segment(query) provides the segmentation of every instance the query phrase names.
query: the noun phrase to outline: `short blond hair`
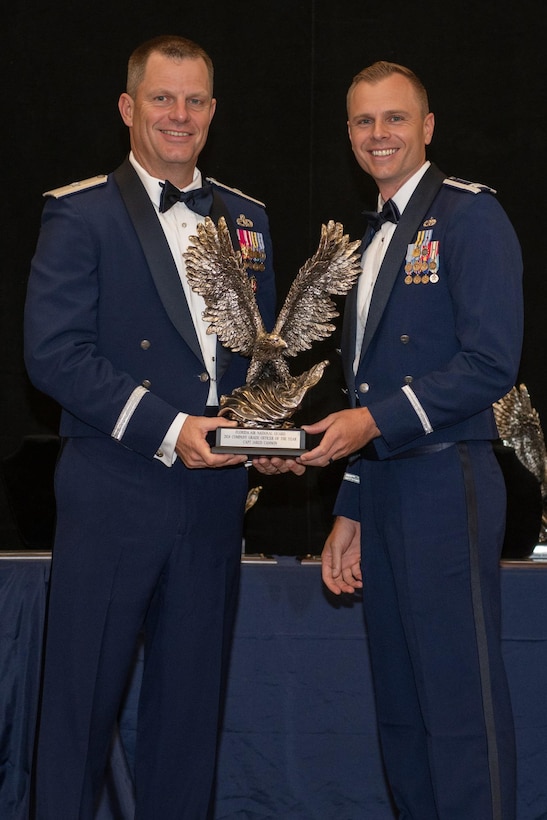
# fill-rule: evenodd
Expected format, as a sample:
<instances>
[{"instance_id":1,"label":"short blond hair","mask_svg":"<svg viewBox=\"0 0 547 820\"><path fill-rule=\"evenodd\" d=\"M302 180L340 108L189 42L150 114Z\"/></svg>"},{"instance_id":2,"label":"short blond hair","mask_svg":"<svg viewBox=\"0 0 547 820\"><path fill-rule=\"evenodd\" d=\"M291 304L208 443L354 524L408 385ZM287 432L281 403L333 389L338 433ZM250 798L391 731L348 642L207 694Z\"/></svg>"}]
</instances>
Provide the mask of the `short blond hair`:
<instances>
[{"instance_id":1,"label":"short blond hair","mask_svg":"<svg viewBox=\"0 0 547 820\"><path fill-rule=\"evenodd\" d=\"M429 113L429 104L428 95L424 85L414 72L408 68L399 64L385 61L377 61L361 71L354 77L347 94L347 103L348 109L351 95L354 89L359 83L364 82L371 84L375 84L384 79L395 74L400 74L408 79L415 91L422 109L424 117Z\"/></svg>"},{"instance_id":2,"label":"short blond hair","mask_svg":"<svg viewBox=\"0 0 547 820\"><path fill-rule=\"evenodd\" d=\"M213 91L214 67L211 59L203 48L189 39L174 35L162 35L146 41L135 49L129 58L127 75L126 92L134 99L138 88L144 76L148 59L152 53L158 53L173 60L194 59L203 58L208 71L212 95Z\"/></svg>"}]
</instances>

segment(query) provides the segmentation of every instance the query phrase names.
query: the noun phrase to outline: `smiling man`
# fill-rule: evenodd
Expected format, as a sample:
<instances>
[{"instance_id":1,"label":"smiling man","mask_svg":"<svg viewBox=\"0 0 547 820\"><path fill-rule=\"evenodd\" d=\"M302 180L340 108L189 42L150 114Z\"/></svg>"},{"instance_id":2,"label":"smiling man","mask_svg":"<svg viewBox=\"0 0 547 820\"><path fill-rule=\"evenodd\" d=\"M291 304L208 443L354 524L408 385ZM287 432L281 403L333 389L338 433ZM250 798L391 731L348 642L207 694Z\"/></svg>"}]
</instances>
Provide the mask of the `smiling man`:
<instances>
[{"instance_id":1,"label":"smiling man","mask_svg":"<svg viewBox=\"0 0 547 820\"><path fill-rule=\"evenodd\" d=\"M348 94L348 130L353 152L361 168L375 179L384 202L390 199L421 167L425 161L425 147L431 143L434 127L434 115L428 109L427 97L415 86L413 95L408 94L410 80L404 74L394 73L388 78L375 84L357 82Z\"/></svg>"},{"instance_id":2,"label":"smiling man","mask_svg":"<svg viewBox=\"0 0 547 820\"><path fill-rule=\"evenodd\" d=\"M138 70L138 54L130 60L127 92L120 96L119 109L123 120L130 130L131 146L135 160L153 176L159 179L168 178L181 189L191 184L198 158L206 142L209 128L215 111L216 101L213 97L213 83L212 68L205 58L185 58L183 80L181 81L180 63L161 52L152 52L147 60L143 72Z\"/></svg>"},{"instance_id":3,"label":"smiling man","mask_svg":"<svg viewBox=\"0 0 547 820\"><path fill-rule=\"evenodd\" d=\"M130 57L126 90L119 99L119 111L130 132L131 154L116 172L49 192L29 282L25 322L25 348L28 371L33 382L62 405L61 432L63 446L56 474L57 526L54 545L36 770L36 817L40 820L91 820L101 793L110 744L140 635L144 637L144 671L140 698L135 763L136 820L199 820L209 817L218 728L237 593L247 481L243 456L213 455L205 437L215 427L235 424L216 417L219 396L244 383L248 361L222 348L201 317L205 303L187 285L183 255L200 219L225 217L235 247L241 247L266 325L273 322L275 295L268 221L262 204L216 182L204 179L196 165L214 115L213 68L209 55L188 39L166 36L144 43Z\"/></svg>"},{"instance_id":4,"label":"smiling man","mask_svg":"<svg viewBox=\"0 0 547 820\"><path fill-rule=\"evenodd\" d=\"M498 436L491 405L513 386L519 365L522 334L521 253L515 233L489 187L447 177L425 159L435 125L424 86L412 71L397 64L379 61L356 75L347 96L349 138L358 164L379 186L378 210L367 215L371 224L363 239L363 272L345 307L342 352L351 406L305 429L324 436L317 447L297 460L303 464L321 466L336 458L351 456L337 500L335 524L323 550L323 579L335 595L363 589L382 750L388 779L401 818L415 820L515 820L515 750L511 707L501 651L499 563L505 522L505 487L490 442Z\"/></svg>"}]
</instances>

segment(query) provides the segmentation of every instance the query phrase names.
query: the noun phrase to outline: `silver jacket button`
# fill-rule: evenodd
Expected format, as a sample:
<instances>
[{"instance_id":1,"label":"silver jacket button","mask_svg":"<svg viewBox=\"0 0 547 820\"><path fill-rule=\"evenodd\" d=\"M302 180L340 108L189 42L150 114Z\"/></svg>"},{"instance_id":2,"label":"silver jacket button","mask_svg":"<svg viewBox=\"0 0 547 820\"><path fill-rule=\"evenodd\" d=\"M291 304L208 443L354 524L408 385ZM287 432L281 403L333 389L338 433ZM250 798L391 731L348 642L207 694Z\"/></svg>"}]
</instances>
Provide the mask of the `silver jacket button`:
<instances>
[{"instance_id":1,"label":"silver jacket button","mask_svg":"<svg viewBox=\"0 0 547 820\"><path fill-rule=\"evenodd\" d=\"M358 388L360 393L366 393L368 392L370 388L368 383L361 383Z\"/></svg>"},{"instance_id":2,"label":"silver jacket button","mask_svg":"<svg viewBox=\"0 0 547 820\"><path fill-rule=\"evenodd\" d=\"M400 340L403 344L407 344L408 343L410 338L407 334L404 334L400 336Z\"/></svg>"},{"instance_id":3,"label":"silver jacket button","mask_svg":"<svg viewBox=\"0 0 547 820\"><path fill-rule=\"evenodd\" d=\"M202 372L199 377L200 381L203 382L207 382L209 379L209 374L206 372Z\"/></svg>"},{"instance_id":4,"label":"silver jacket button","mask_svg":"<svg viewBox=\"0 0 547 820\"><path fill-rule=\"evenodd\" d=\"M151 383L150 380L146 379L142 381L142 386L148 389L151 387Z\"/></svg>"},{"instance_id":5,"label":"silver jacket button","mask_svg":"<svg viewBox=\"0 0 547 820\"><path fill-rule=\"evenodd\" d=\"M151 344L149 340L145 339L144 339L140 342L140 346L143 350L147 350L150 348Z\"/></svg>"},{"instance_id":6,"label":"silver jacket button","mask_svg":"<svg viewBox=\"0 0 547 820\"><path fill-rule=\"evenodd\" d=\"M410 375L408 375L404 377L404 380L405 384L411 384L413 381L413 377Z\"/></svg>"}]
</instances>

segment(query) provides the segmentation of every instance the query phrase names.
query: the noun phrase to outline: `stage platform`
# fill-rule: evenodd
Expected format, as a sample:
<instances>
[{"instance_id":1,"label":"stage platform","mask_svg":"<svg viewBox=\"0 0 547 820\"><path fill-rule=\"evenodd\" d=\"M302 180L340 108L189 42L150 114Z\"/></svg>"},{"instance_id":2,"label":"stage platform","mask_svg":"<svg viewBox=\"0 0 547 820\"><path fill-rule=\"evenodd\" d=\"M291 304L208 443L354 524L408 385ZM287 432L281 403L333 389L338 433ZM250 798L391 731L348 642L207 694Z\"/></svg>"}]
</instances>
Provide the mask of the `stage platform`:
<instances>
[{"instance_id":1,"label":"stage platform","mask_svg":"<svg viewBox=\"0 0 547 820\"><path fill-rule=\"evenodd\" d=\"M311 558L301 561L287 557L269 559L246 556L243 561L241 591L219 761L215 819L220 820L263 820L282 817L286 820L394 820L380 761L363 616L359 602L340 601L327 593L321 582L319 562ZM27 820L29 774L37 706L41 644L50 561L50 553L0 553L0 818ZM503 646L514 706L518 753L518 820L545 820L547 813L547 700L542 688L547 679L547 563L541 550L535 560L502 563L503 617ZM130 820L133 802L131 771L141 661L138 656L128 698L120 718L120 733L114 745L108 781L98 820Z\"/></svg>"}]
</instances>

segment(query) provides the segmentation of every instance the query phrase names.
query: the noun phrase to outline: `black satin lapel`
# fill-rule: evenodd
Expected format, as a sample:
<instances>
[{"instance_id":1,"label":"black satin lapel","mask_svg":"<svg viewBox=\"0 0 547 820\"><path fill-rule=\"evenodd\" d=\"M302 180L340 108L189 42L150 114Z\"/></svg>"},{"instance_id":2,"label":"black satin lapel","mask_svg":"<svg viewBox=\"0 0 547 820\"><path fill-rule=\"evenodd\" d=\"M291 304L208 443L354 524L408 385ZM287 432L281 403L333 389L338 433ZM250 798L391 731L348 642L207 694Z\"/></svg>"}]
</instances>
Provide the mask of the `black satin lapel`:
<instances>
[{"instance_id":1,"label":"black satin lapel","mask_svg":"<svg viewBox=\"0 0 547 820\"><path fill-rule=\"evenodd\" d=\"M198 358L203 362L203 357L178 271L165 236L146 191L129 161L125 161L113 174L138 236L152 276L161 300L172 323Z\"/></svg>"},{"instance_id":2,"label":"black satin lapel","mask_svg":"<svg viewBox=\"0 0 547 820\"><path fill-rule=\"evenodd\" d=\"M355 404L354 397L354 393L351 387L354 381L353 364L355 356L357 323L357 303L358 281L346 296L343 319L341 339L341 346L343 353L342 361L346 383L350 389L350 399L352 406Z\"/></svg>"},{"instance_id":3,"label":"black satin lapel","mask_svg":"<svg viewBox=\"0 0 547 820\"><path fill-rule=\"evenodd\" d=\"M422 178L403 213L392 238L381 266L374 289L366 325L361 354L363 356L379 324L398 274L401 267L401 259L405 258L408 245L414 237L426 212L441 186L445 176L437 167L432 164Z\"/></svg>"}]
</instances>

